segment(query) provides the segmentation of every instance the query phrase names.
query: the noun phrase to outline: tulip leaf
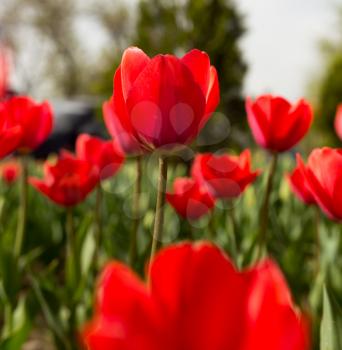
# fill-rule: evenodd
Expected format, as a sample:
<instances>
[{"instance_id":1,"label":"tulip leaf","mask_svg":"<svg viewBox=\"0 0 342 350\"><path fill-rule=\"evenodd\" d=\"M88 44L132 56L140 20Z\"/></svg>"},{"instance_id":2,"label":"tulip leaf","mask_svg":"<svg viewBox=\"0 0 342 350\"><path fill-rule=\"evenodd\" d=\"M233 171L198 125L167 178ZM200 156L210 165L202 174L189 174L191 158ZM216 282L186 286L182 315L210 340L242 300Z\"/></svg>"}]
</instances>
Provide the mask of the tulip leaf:
<instances>
[{"instance_id":1,"label":"tulip leaf","mask_svg":"<svg viewBox=\"0 0 342 350\"><path fill-rule=\"evenodd\" d=\"M342 341L341 337L342 333L342 316L341 311L333 298L329 294L327 290L326 286L324 286L323 293L323 317L321 322L320 337L321 335L320 344L320 350L338 350L342 349Z\"/></svg>"},{"instance_id":2,"label":"tulip leaf","mask_svg":"<svg viewBox=\"0 0 342 350\"><path fill-rule=\"evenodd\" d=\"M0 343L0 348L3 350L18 350L22 348L22 346L27 339L32 327L31 319L28 316L26 309L26 300L23 296L19 301L18 305L13 315L13 327L10 334Z\"/></svg>"}]
</instances>

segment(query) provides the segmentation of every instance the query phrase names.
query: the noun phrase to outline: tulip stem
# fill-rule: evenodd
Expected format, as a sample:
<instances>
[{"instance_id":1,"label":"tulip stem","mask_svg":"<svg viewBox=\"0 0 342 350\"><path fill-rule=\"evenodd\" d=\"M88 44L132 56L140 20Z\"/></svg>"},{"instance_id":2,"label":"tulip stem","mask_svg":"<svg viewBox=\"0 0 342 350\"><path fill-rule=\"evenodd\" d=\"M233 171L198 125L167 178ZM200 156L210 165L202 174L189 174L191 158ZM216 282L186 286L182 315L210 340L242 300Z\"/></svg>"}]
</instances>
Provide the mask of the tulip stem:
<instances>
[{"instance_id":1,"label":"tulip stem","mask_svg":"<svg viewBox=\"0 0 342 350\"><path fill-rule=\"evenodd\" d=\"M215 241L216 237L217 236L215 227L214 212L212 212L209 219L208 226L209 237L211 241Z\"/></svg>"},{"instance_id":2,"label":"tulip stem","mask_svg":"<svg viewBox=\"0 0 342 350\"><path fill-rule=\"evenodd\" d=\"M265 195L263 203L260 212L260 219L259 244L258 260L261 258L267 241L267 233L269 217L269 206L270 198L272 191L273 183L277 165L278 159L278 155L275 151L273 154L267 181Z\"/></svg>"},{"instance_id":3,"label":"tulip stem","mask_svg":"<svg viewBox=\"0 0 342 350\"><path fill-rule=\"evenodd\" d=\"M28 192L28 160L26 156L20 156L21 165L22 169L21 168L20 187L20 200L18 216L18 221L15 241L14 252L14 257L17 261L21 254L24 241L27 217Z\"/></svg>"},{"instance_id":4,"label":"tulip stem","mask_svg":"<svg viewBox=\"0 0 342 350\"><path fill-rule=\"evenodd\" d=\"M315 250L316 250L315 254L316 262L316 274L318 274L320 270L320 228L319 230L321 218L321 214L320 210L318 206L315 206L315 235L316 245Z\"/></svg>"},{"instance_id":5,"label":"tulip stem","mask_svg":"<svg viewBox=\"0 0 342 350\"><path fill-rule=\"evenodd\" d=\"M96 223L95 232L95 243L94 260L95 268L97 271L97 268L101 266L98 265L100 265L98 260L101 246L102 238L102 217L101 213L102 207L102 191L101 184L100 182L97 186L96 191L96 196L95 213L94 218L95 216L95 225Z\"/></svg>"},{"instance_id":6,"label":"tulip stem","mask_svg":"<svg viewBox=\"0 0 342 350\"><path fill-rule=\"evenodd\" d=\"M154 227L152 243L150 261L149 267L151 267L151 264L157 250L158 243L162 237L164 216L165 194L166 190L167 178L167 162L164 156L160 154L159 161L159 174L157 194L157 201L156 206Z\"/></svg>"},{"instance_id":7,"label":"tulip stem","mask_svg":"<svg viewBox=\"0 0 342 350\"><path fill-rule=\"evenodd\" d=\"M68 326L69 338L72 343L75 335L76 323L76 304L74 298L74 294L79 278L80 278L79 273L78 257L76 254L76 245L75 236L73 215L73 211L72 207L67 207L66 229L67 233L66 254L66 264L65 268L66 272L66 283L69 294L68 299L69 297L68 303L69 313Z\"/></svg>"},{"instance_id":8,"label":"tulip stem","mask_svg":"<svg viewBox=\"0 0 342 350\"><path fill-rule=\"evenodd\" d=\"M142 156L138 155L136 159L136 179L133 200L133 227L131 233L130 245L129 260L131 266L134 266L137 254L137 237L140 224L140 201L142 182Z\"/></svg>"},{"instance_id":9,"label":"tulip stem","mask_svg":"<svg viewBox=\"0 0 342 350\"><path fill-rule=\"evenodd\" d=\"M237 262L238 255L237 236L237 225L235 213L234 202L231 202L231 208L228 209L229 221L230 219L231 225L231 254L236 264Z\"/></svg>"},{"instance_id":10,"label":"tulip stem","mask_svg":"<svg viewBox=\"0 0 342 350\"><path fill-rule=\"evenodd\" d=\"M66 229L67 236L66 249L66 277L67 275L66 281L68 285L72 289L73 284L75 283L78 277L77 275L78 271L76 263L78 259L76 257L75 238L74 227L73 216L73 212L72 207L67 208Z\"/></svg>"}]
</instances>

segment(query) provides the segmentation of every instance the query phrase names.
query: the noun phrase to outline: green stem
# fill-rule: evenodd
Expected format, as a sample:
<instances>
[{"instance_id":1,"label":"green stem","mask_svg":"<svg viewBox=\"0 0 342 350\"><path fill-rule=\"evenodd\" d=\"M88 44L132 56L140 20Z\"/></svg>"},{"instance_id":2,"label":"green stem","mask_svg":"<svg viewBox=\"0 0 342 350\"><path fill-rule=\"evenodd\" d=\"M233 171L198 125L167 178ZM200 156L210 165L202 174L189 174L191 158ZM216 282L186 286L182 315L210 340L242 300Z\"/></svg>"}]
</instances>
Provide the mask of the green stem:
<instances>
[{"instance_id":1,"label":"green stem","mask_svg":"<svg viewBox=\"0 0 342 350\"><path fill-rule=\"evenodd\" d=\"M154 229L152 241L150 261L149 267L153 264L151 264L157 250L158 244L162 237L164 216L165 194L166 190L167 178L167 162L164 156L161 155L159 158L159 174L157 194L157 199L155 215Z\"/></svg>"},{"instance_id":2,"label":"green stem","mask_svg":"<svg viewBox=\"0 0 342 350\"><path fill-rule=\"evenodd\" d=\"M14 256L17 261L21 254L25 236L26 223L27 219L27 213L28 191L28 181L27 183L28 175L28 167L27 160L26 156L21 156L21 163L22 171L21 169L20 190L20 203L18 217L17 231L16 234L14 250Z\"/></svg>"},{"instance_id":3,"label":"green stem","mask_svg":"<svg viewBox=\"0 0 342 350\"><path fill-rule=\"evenodd\" d=\"M235 213L234 204L235 203L231 202L231 208L228 209L229 221L230 219L231 225L231 250L232 257L237 264L238 253L237 238L237 225Z\"/></svg>"},{"instance_id":4,"label":"green stem","mask_svg":"<svg viewBox=\"0 0 342 350\"><path fill-rule=\"evenodd\" d=\"M140 199L142 183L142 156L138 156L136 159L136 180L133 199L133 227L131 233L130 245L129 260L131 266L133 267L135 263L137 254L137 237L140 224Z\"/></svg>"},{"instance_id":5,"label":"green stem","mask_svg":"<svg viewBox=\"0 0 342 350\"><path fill-rule=\"evenodd\" d=\"M68 287L72 289L78 277L77 274L77 267L76 263L78 259L76 258L75 239L74 227L73 216L73 211L71 207L68 207L66 215L66 231L67 235L66 246L66 282Z\"/></svg>"},{"instance_id":6,"label":"green stem","mask_svg":"<svg viewBox=\"0 0 342 350\"><path fill-rule=\"evenodd\" d=\"M102 239L102 217L101 213L102 207L102 192L101 183L99 183L96 189L96 200L94 218L95 216L95 248L94 257L95 269L99 268L100 266L98 259L99 261L99 255L101 247Z\"/></svg>"},{"instance_id":7,"label":"green stem","mask_svg":"<svg viewBox=\"0 0 342 350\"><path fill-rule=\"evenodd\" d=\"M316 270L316 274L318 275L320 271L320 246L321 248L320 241L320 228L319 230L321 218L321 214L320 210L318 206L315 206L315 240L316 245L315 250Z\"/></svg>"},{"instance_id":8,"label":"green stem","mask_svg":"<svg viewBox=\"0 0 342 350\"><path fill-rule=\"evenodd\" d=\"M214 213L213 211L210 215L210 216L208 224L209 237L211 241L215 241L217 235L215 227Z\"/></svg>"},{"instance_id":9,"label":"green stem","mask_svg":"<svg viewBox=\"0 0 342 350\"><path fill-rule=\"evenodd\" d=\"M67 233L66 252L66 264L65 268L66 274L66 285L69 299L67 303L69 310L68 328L69 338L73 345L76 334L75 331L77 326L76 323L76 310L77 306L74 297L75 290L77 287L80 276L79 260L77 255L75 233L73 215L73 211L72 207L67 208L66 229Z\"/></svg>"},{"instance_id":10,"label":"green stem","mask_svg":"<svg viewBox=\"0 0 342 350\"><path fill-rule=\"evenodd\" d=\"M267 233L269 217L269 206L270 198L272 191L273 183L277 165L278 158L278 154L274 151L272 158L270 169L268 176L265 195L264 199L263 204L260 211L260 220L259 243L259 249L258 258L261 258L264 249L266 245L267 239Z\"/></svg>"}]
</instances>

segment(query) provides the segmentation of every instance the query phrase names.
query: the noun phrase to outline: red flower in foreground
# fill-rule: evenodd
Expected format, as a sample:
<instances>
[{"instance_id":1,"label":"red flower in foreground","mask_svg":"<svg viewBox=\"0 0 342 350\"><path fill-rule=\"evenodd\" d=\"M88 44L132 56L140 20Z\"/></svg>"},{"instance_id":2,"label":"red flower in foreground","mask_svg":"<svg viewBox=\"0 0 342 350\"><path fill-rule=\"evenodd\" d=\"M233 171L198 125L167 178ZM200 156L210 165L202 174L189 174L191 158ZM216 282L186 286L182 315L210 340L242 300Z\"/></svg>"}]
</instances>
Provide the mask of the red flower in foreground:
<instances>
[{"instance_id":1,"label":"red flower in foreground","mask_svg":"<svg viewBox=\"0 0 342 350\"><path fill-rule=\"evenodd\" d=\"M100 178L103 180L108 178L114 175L120 168L124 160L124 156L119 146L116 141L106 141L99 138L91 136L87 134L82 134L78 136L76 143L76 154L77 158L88 161L96 168Z\"/></svg>"},{"instance_id":2,"label":"red flower in foreground","mask_svg":"<svg viewBox=\"0 0 342 350\"><path fill-rule=\"evenodd\" d=\"M298 158L299 166L314 198L316 202L329 218L336 220L342 220L342 169L342 149L334 149L326 147L313 150L308 159L307 166L305 166L299 155Z\"/></svg>"},{"instance_id":3,"label":"red flower in foreground","mask_svg":"<svg viewBox=\"0 0 342 350\"><path fill-rule=\"evenodd\" d=\"M215 204L214 198L208 192L206 188L194 180L190 178L178 178L174 181L173 188L175 193L166 193L166 200L172 205L179 215L187 219L194 220L198 219L209 212L213 208Z\"/></svg>"},{"instance_id":4,"label":"red flower in foreground","mask_svg":"<svg viewBox=\"0 0 342 350\"><path fill-rule=\"evenodd\" d=\"M40 144L46 140L52 130L53 120L52 110L48 102L44 102L40 105L28 97L21 96L23 97L14 97L1 103L0 106L0 119L6 120L8 125L15 127L21 127L22 132L20 141L18 147L22 152L26 152L31 151L38 147Z\"/></svg>"},{"instance_id":5,"label":"red flower in foreground","mask_svg":"<svg viewBox=\"0 0 342 350\"><path fill-rule=\"evenodd\" d=\"M124 150L135 150L137 144L148 151L165 146L172 147L189 143L195 138L219 103L219 88L217 74L215 68L211 66L209 58L207 54L198 50L192 50L180 59L172 55L158 55L152 58L148 57L143 51L132 46L124 52L121 63L115 74L114 81L114 91L112 100L104 106L105 118L108 129L121 144Z\"/></svg>"},{"instance_id":6,"label":"red flower in foreground","mask_svg":"<svg viewBox=\"0 0 342 350\"><path fill-rule=\"evenodd\" d=\"M83 201L86 197L94 188L98 182L98 174L95 168L90 163L86 161L67 157L60 159L53 166L46 162L44 165L44 179L42 180L31 177L29 181L35 188L57 204L68 207L73 206Z\"/></svg>"},{"instance_id":7,"label":"red flower in foreground","mask_svg":"<svg viewBox=\"0 0 342 350\"><path fill-rule=\"evenodd\" d=\"M186 243L169 247L161 251L155 258L151 268L150 286L145 285L130 269L118 262L109 263L104 270L100 279L97 291L96 311L93 320L84 328L83 339L89 350L173 350L177 349L196 350L303 350L308 349L308 330L302 316L294 309L289 290L279 269L272 261L268 260L245 272L238 272L224 254L217 248L207 243L195 244Z\"/></svg>"},{"instance_id":8,"label":"red flower in foreground","mask_svg":"<svg viewBox=\"0 0 342 350\"><path fill-rule=\"evenodd\" d=\"M196 155L192 168L192 176L201 183L206 185L211 193L217 198L224 198L228 199L238 197L245 189L248 185L255 181L256 177L259 175L259 171L251 172L250 150L246 150L238 156L224 155L217 155L209 153Z\"/></svg>"},{"instance_id":9,"label":"red flower in foreground","mask_svg":"<svg viewBox=\"0 0 342 350\"><path fill-rule=\"evenodd\" d=\"M289 184L292 190L301 201L309 205L312 204L316 204L315 198L314 197L311 192L310 188L302 171L301 171L299 163L300 163L300 157L298 153L297 155L297 165L296 167L291 174L288 174L287 177Z\"/></svg>"},{"instance_id":10,"label":"red flower in foreground","mask_svg":"<svg viewBox=\"0 0 342 350\"><path fill-rule=\"evenodd\" d=\"M20 164L16 161L12 160L13 161L8 161L1 164L0 167L0 171L2 179L9 185L15 182L19 176L21 172L21 168Z\"/></svg>"},{"instance_id":11,"label":"red flower in foreground","mask_svg":"<svg viewBox=\"0 0 342 350\"><path fill-rule=\"evenodd\" d=\"M339 104L337 109L335 118L334 125L335 131L340 140L342 140L342 104Z\"/></svg>"},{"instance_id":12,"label":"red flower in foreground","mask_svg":"<svg viewBox=\"0 0 342 350\"><path fill-rule=\"evenodd\" d=\"M305 135L311 126L313 115L310 104L303 99L292 105L285 99L281 97L268 95L258 97L254 102L248 97L246 101L246 108L249 126L257 143L262 147L275 152L282 152L290 149L298 143Z\"/></svg>"}]
</instances>

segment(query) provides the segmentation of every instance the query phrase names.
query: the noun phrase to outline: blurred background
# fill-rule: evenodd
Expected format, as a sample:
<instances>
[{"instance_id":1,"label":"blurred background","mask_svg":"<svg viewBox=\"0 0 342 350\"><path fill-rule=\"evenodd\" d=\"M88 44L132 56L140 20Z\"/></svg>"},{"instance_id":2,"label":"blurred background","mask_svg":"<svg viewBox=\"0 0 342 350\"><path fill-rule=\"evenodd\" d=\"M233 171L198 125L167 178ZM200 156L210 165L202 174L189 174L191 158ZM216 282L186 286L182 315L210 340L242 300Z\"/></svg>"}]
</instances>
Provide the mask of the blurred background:
<instances>
[{"instance_id":1,"label":"blurred background","mask_svg":"<svg viewBox=\"0 0 342 350\"><path fill-rule=\"evenodd\" d=\"M245 145L246 141L242 134L246 126L244 111L244 96L265 93L280 94L292 100L306 96L314 105L316 117L314 128L317 132L310 134L316 145L338 143L333 131L333 119L337 105L342 99L342 0L286 0L276 2L272 0L115 0L2 0L0 4L0 34L1 44L10 54L10 87L17 92L26 93L41 99L52 99L57 116L68 116L68 122L57 122L54 138L67 128L71 129L64 143L72 143L79 124L83 131L101 134L101 126L90 121L95 111L100 119L101 102L112 94L112 78L125 48L130 45L137 45L151 55L169 52L179 55L194 47L207 51L219 72L222 98L220 109L229 120L234 130L230 142ZM48 151L56 147L54 143L48 146ZM49 152L37 151L42 155ZM76 121L70 126L70 120Z\"/></svg>"}]
</instances>

